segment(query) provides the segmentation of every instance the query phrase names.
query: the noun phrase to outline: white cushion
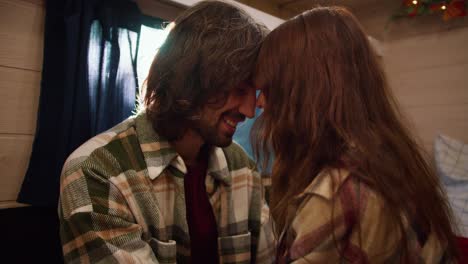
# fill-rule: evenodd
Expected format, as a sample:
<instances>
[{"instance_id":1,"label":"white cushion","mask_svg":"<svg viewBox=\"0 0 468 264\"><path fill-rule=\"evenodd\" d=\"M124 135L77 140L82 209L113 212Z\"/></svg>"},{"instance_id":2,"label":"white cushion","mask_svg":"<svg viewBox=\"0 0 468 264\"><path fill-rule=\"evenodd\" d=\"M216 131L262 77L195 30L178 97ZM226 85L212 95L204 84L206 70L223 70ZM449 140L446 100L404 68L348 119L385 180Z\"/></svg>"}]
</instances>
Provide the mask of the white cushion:
<instances>
[{"instance_id":1,"label":"white cushion","mask_svg":"<svg viewBox=\"0 0 468 264\"><path fill-rule=\"evenodd\" d=\"M461 236L468 237L468 144L462 142L444 135L438 135L435 141L434 150L436 165L439 176L446 189L449 200L455 215L457 219L460 233Z\"/></svg>"}]
</instances>

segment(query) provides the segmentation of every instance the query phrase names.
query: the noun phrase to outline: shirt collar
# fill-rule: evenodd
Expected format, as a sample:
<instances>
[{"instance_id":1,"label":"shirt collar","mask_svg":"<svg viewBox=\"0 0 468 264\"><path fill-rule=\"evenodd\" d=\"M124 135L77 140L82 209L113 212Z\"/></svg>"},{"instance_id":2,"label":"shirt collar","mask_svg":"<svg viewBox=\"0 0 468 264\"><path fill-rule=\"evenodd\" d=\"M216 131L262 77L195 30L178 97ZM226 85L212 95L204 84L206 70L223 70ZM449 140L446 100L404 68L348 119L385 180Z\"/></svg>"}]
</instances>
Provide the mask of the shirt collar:
<instances>
[{"instance_id":1,"label":"shirt collar","mask_svg":"<svg viewBox=\"0 0 468 264\"><path fill-rule=\"evenodd\" d=\"M349 171L344 169L339 169L331 168L329 169L325 169L320 172L314 179L304 190L304 191L295 197L297 199L302 199L304 196L313 194L318 195L328 200L332 199L341 186L349 176Z\"/></svg>"},{"instance_id":2,"label":"shirt collar","mask_svg":"<svg viewBox=\"0 0 468 264\"><path fill-rule=\"evenodd\" d=\"M209 160L207 172L210 175L215 179L222 182L227 185L231 185L231 175L229 169L227 160L223 149L218 147L213 147L211 150Z\"/></svg>"},{"instance_id":3,"label":"shirt collar","mask_svg":"<svg viewBox=\"0 0 468 264\"><path fill-rule=\"evenodd\" d=\"M148 169L148 173L151 180L156 179L169 165L175 168L183 174L187 174L187 168L182 158L175 150L169 141L155 132L150 121L147 119L147 115L144 112L135 117L136 129L141 149ZM218 147L212 147L209 152L208 165L207 174L227 185L231 185L231 179L227 161L223 149Z\"/></svg>"}]
</instances>

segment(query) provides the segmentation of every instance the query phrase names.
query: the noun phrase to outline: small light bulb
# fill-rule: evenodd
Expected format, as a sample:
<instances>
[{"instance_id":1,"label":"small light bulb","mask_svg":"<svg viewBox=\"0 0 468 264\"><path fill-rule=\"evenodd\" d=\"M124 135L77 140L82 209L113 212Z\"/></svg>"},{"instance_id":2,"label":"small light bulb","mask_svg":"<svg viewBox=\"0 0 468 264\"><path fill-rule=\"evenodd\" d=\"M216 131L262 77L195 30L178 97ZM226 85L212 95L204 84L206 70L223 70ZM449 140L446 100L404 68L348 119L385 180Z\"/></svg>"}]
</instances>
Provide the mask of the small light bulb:
<instances>
[{"instance_id":1,"label":"small light bulb","mask_svg":"<svg viewBox=\"0 0 468 264\"><path fill-rule=\"evenodd\" d=\"M418 1L415 0L411 2L414 4L415 5L419 4L418 3Z\"/></svg>"},{"instance_id":2,"label":"small light bulb","mask_svg":"<svg viewBox=\"0 0 468 264\"><path fill-rule=\"evenodd\" d=\"M446 8L445 4L444 6L443 4L441 7L442 10L445 10Z\"/></svg>"}]
</instances>

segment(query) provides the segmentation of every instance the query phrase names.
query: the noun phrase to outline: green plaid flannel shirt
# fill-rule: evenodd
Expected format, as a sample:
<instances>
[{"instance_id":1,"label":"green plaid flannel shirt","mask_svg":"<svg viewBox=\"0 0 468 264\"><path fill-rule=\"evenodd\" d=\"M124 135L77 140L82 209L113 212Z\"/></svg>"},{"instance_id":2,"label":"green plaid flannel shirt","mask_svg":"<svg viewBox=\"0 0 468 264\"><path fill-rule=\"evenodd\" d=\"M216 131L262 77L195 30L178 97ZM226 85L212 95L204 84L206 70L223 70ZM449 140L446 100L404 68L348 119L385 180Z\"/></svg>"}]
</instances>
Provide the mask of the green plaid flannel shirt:
<instances>
[{"instance_id":1,"label":"green plaid flannel shirt","mask_svg":"<svg viewBox=\"0 0 468 264\"><path fill-rule=\"evenodd\" d=\"M129 119L106 132L92 138L70 155L62 169L59 205L60 233L65 261L69 263L188 263L190 254L190 240L187 223L183 181L186 168L181 158L166 140L157 135L144 113ZM218 251L221 263L274 263L275 243L267 206L264 202L263 189L260 176L254 169L255 165L238 145L234 143L227 148L214 147L210 154L206 182L207 193L218 225Z\"/></svg>"}]
</instances>

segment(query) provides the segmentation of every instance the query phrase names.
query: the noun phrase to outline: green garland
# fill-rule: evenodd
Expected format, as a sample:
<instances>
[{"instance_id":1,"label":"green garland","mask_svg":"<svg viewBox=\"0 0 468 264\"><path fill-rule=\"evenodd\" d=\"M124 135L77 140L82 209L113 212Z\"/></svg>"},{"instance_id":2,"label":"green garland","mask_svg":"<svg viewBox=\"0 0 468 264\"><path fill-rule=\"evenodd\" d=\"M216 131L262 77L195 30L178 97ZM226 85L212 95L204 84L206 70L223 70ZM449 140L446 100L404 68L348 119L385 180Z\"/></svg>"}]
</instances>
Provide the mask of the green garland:
<instances>
[{"instance_id":1,"label":"green garland","mask_svg":"<svg viewBox=\"0 0 468 264\"><path fill-rule=\"evenodd\" d=\"M442 14L444 20L448 20L455 17L462 17L466 16L466 7L465 0L403 0L401 6L393 16L394 19L402 18L407 17L413 17L431 14Z\"/></svg>"}]
</instances>

